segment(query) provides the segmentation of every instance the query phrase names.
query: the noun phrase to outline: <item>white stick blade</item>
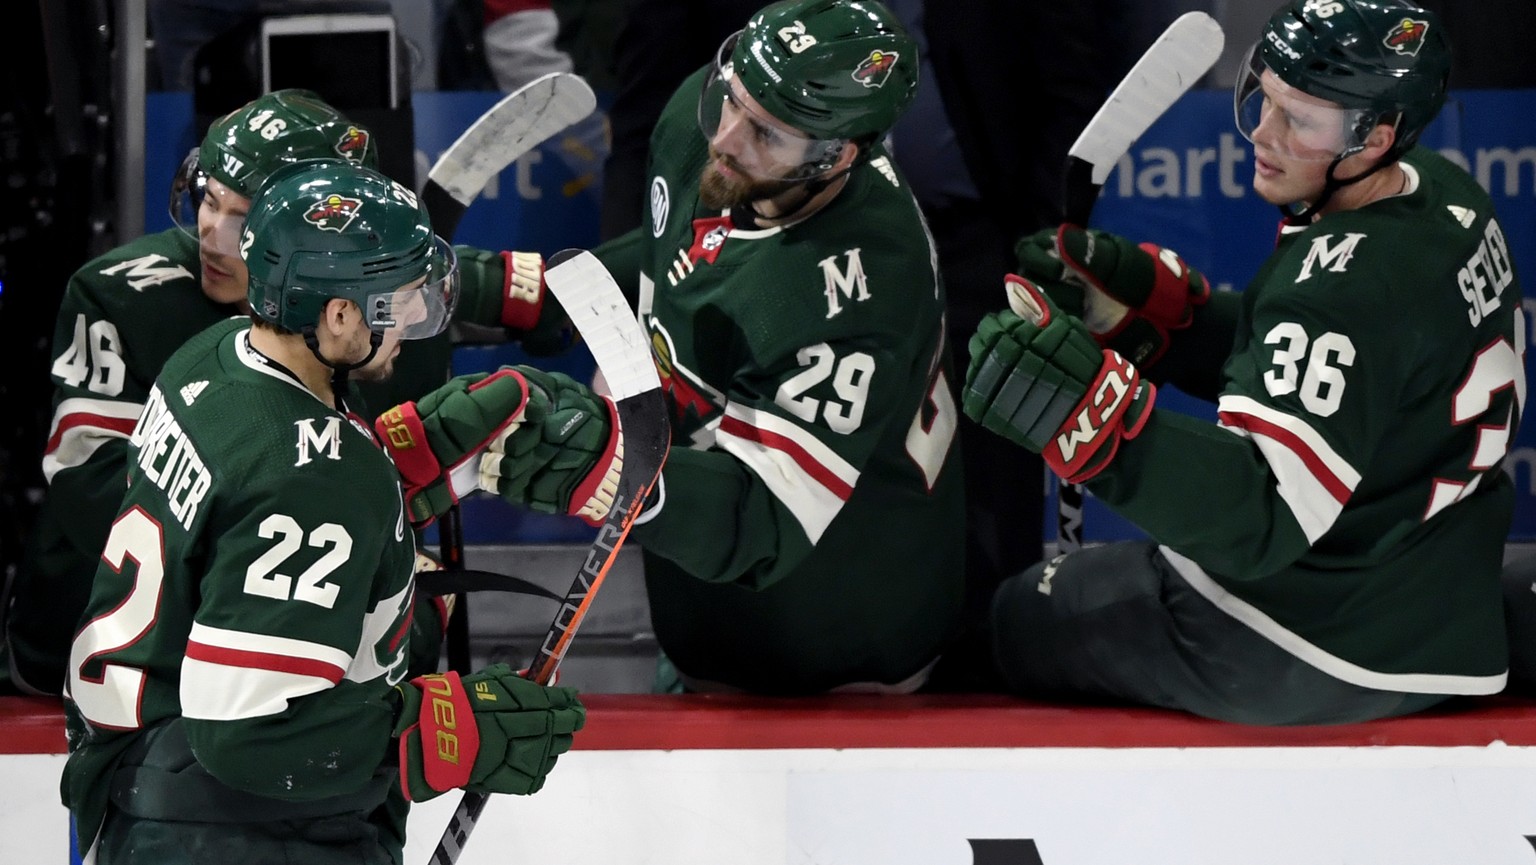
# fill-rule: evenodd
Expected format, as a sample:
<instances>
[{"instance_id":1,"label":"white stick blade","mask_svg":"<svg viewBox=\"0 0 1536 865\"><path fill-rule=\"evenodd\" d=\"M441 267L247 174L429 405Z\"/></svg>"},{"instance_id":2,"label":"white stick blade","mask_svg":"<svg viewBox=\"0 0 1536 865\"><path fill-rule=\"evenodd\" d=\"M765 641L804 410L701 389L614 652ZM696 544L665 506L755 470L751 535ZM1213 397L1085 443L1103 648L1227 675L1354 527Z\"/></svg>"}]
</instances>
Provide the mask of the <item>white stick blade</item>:
<instances>
[{"instance_id":1,"label":"white stick blade","mask_svg":"<svg viewBox=\"0 0 1536 865\"><path fill-rule=\"evenodd\" d=\"M1188 12L1176 19L1145 52L1090 121L1068 153L1091 164L1093 184L1102 185L1118 160L1142 134L1214 65L1224 46L1224 35L1218 23L1205 12Z\"/></svg>"},{"instance_id":2,"label":"white stick blade","mask_svg":"<svg viewBox=\"0 0 1536 865\"><path fill-rule=\"evenodd\" d=\"M595 94L584 79L571 73L557 72L542 76L503 98L460 135L435 163L428 176L459 202L467 205L474 200L490 179L528 151L591 114L596 106Z\"/></svg>"},{"instance_id":3,"label":"white stick blade","mask_svg":"<svg viewBox=\"0 0 1536 865\"><path fill-rule=\"evenodd\" d=\"M584 251L549 268L545 273L546 284L558 299L603 373L611 397L616 401L647 391L660 388L660 382L647 339L619 286L599 260L589 252Z\"/></svg>"}]
</instances>

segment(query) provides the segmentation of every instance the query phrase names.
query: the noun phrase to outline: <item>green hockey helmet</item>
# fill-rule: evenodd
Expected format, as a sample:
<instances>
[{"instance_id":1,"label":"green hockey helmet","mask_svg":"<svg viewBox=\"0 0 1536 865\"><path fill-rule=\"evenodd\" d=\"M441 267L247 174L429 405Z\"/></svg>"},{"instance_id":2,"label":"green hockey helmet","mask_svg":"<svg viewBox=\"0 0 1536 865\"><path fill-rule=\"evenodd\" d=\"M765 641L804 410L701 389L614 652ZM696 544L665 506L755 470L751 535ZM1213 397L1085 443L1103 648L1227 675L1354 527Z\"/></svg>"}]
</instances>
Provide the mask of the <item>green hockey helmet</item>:
<instances>
[{"instance_id":1,"label":"green hockey helmet","mask_svg":"<svg viewBox=\"0 0 1536 865\"><path fill-rule=\"evenodd\" d=\"M267 93L213 122L200 145L189 153L173 180L170 203L173 222L195 237L197 209L201 204L208 178L214 178L249 200L269 175L282 166L300 160L331 157L344 159L373 169L379 164L373 135L365 128L347 119L310 90L286 89Z\"/></svg>"},{"instance_id":2,"label":"green hockey helmet","mask_svg":"<svg viewBox=\"0 0 1536 865\"><path fill-rule=\"evenodd\" d=\"M427 214L413 191L373 170L340 159L316 159L279 167L253 198L239 247L249 273L248 297L253 316L298 333L317 324L326 303L333 298L351 300L362 309L371 329L377 334L396 329L401 339L420 339L438 334L447 326L458 300L458 269L452 246L433 233Z\"/></svg>"},{"instance_id":3,"label":"green hockey helmet","mask_svg":"<svg viewBox=\"0 0 1536 865\"><path fill-rule=\"evenodd\" d=\"M761 9L742 30L724 40L700 98L699 121L706 138L714 138L725 102L734 101L732 86L751 96L767 114L799 132L810 142L804 171L812 173L849 140L861 143L864 151L891 128L913 100L918 82L918 49L895 15L877 0L783 0Z\"/></svg>"},{"instance_id":4,"label":"green hockey helmet","mask_svg":"<svg viewBox=\"0 0 1536 865\"><path fill-rule=\"evenodd\" d=\"M1261 78L1267 68L1286 86L1342 107L1340 136L1340 147L1326 146L1328 159L1363 148L1366 134L1378 123L1394 123L1397 134L1392 157L1410 148L1441 109L1447 95L1452 51L1445 31L1434 13L1403 0L1292 0L1272 15L1249 54L1233 94L1238 127L1249 141L1262 118L1264 94Z\"/></svg>"}]
</instances>

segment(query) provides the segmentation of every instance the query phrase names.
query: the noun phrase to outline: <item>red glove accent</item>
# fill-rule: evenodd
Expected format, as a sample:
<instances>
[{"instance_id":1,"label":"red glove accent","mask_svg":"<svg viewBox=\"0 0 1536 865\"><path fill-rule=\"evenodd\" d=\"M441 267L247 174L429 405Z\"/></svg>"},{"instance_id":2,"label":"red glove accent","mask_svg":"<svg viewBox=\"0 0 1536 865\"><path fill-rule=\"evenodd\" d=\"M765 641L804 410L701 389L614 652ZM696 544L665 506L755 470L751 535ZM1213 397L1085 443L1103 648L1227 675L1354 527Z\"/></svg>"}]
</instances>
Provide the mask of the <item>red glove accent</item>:
<instances>
[{"instance_id":1,"label":"red glove accent","mask_svg":"<svg viewBox=\"0 0 1536 865\"><path fill-rule=\"evenodd\" d=\"M467 471L460 468L478 459L482 451L506 428L521 418L522 406L477 442L438 441L438 447L454 451L446 456L453 463L446 470L434 449L415 400L388 409L375 420L374 427L379 439L390 454L402 478L404 497L414 525L422 521L411 505L422 491L441 482L450 503L456 503L465 495L476 490L477 466L469 465ZM509 375L520 382L525 406L527 387L521 374L512 368L502 368L467 386L464 392L471 393ZM431 403L428 414L434 421L434 429L440 429L447 419L432 414L443 408L441 400L432 400L441 393L441 388L426 397Z\"/></svg>"},{"instance_id":2,"label":"red glove accent","mask_svg":"<svg viewBox=\"0 0 1536 865\"><path fill-rule=\"evenodd\" d=\"M623 438L615 403L611 398L602 397L608 409L610 434L603 453L595 462L592 469L573 491L569 503L569 514L580 518L594 527L602 526L614 501L623 464Z\"/></svg>"},{"instance_id":3,"label":"red glove accent","mask_svg":"<svg viewBox=\"0 0 1536 865\"><path fill-rule=\"evenodd\" d=\"M430 447L415 401L409 401L387 410L376 419L374 426L380 440L391 455L404 483L408 500L414 492L441 478L442 466Z\"/></svg>"},{"instance_id":4,"label":"red glove accent","mask_svg":"<svg viewBox=\"0 0 1536 865\"><path fill-rule=\"evenodd\" d=\"M477 724L464 687L457 671L419 677L407 683L423 691L417 723L400 735L399 758L402 769L402 788L410 799L405 770L409 760L407 745L412 730L419 730L423 764L423 774L428 786L441 792L468 785L480 744Z\"/></svg>"},{"instance_id":5,"label":"red glove accent","mask_svg":"<svg viewBox=\"0 0 1536 865\"><path fill-rule=\"evenodd\" d=\"M1192 318L1192 307L1205 305L1209 301L1210 289L1208 281L1200 274L1197 279L1191 279L1192 270L1175 251L1144 241L1137 246L1157 262L1152 290L1143 306L1137 312L1155 324L1172 330L1189 326Z\"/></svg>"},{"instance_id":6,"label":"red glove accent","mask_svg":"<svg viewBox=\"0 0 1536 865\"><path fill-rule=\"evenodd\" d=\"M1048 466L1061 477L1072 483L1081 483L1089 480L1103 470L1113 458L1121 441L1134 438L1144 427L1156 395L1155 384L1141 381L1141 374L1135 366L1112 350L1104 349L1104 362L1095 381L1090 384L1085 395L1041 454ZM1126 423L1127 415L1134 407L1135 411Z\"/></svg>"},{"instance_id":7,"label":"red glove accent","mask_svg":"<svg viewBox=\"0 0 1536 865\"><path fill-rule=\"evenodd\" d=\"M514 255L525 255L529 254L501 251L500 255L504 263L504 280L502 290L503 305L501 315L501 323L506 327L521 331L531 330L537 325L544 301L545 287L543 276L545 268L542 257L538 257L538 285L534 290L514 283Z\"/></svg>"}]
</instances>

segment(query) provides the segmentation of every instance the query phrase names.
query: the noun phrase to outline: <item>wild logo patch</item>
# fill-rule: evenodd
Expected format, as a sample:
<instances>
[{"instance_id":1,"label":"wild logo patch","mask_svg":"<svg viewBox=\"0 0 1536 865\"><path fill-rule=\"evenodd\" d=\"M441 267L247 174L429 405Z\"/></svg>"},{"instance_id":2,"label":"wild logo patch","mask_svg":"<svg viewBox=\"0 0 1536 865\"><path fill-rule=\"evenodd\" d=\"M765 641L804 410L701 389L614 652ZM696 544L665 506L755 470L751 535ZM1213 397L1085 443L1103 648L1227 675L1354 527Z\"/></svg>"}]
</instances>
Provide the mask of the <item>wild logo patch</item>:
<instances>
[{"instance_id":1,"label":"wild logo patch","mask_svg":"<svg viewBox=\"0 0 1536 865\"><path fill-rule=\"evenodd\" d=\"M371 138L369 133L354 126L349 126L335 145L336 152L350 161L359 163L363 161L368 151Z\"/></svg>"},{"instance_id":2,"label":"wild logo patch","mask_svg":"<svg viewBox=\"0 0 1536 865\"><path fill-rule=\"evenodd\" d=\"M1400 23L1394 26L1389 32L1383 41L1386 46L1401 54L1415 57L1424 43L1428 27L1428 21L1403 18Z\"/></svg>"},{"instance_id":3,"label":"wild logo patch","mask_svg":"<svg viewBox=\"0 0 1536 865\"><path fill-rule=\"evenodd\" d=\"M853 78L867 88L879 88L885 84L899 58L899 52L889 51L873 50L851 73Z\"/></svg>"},{"instance_id":4,"label":"wild logo patch","mask_svg":"<svg viewBox=\"0 0 1536 865\"><path fill-rule=\"evenodd\" d=\"M304 219L318 228L339 233L343 232L357 216L362 206L362 200L333 194L311 206L304 214Z\"/></svg>"}]
</instances>

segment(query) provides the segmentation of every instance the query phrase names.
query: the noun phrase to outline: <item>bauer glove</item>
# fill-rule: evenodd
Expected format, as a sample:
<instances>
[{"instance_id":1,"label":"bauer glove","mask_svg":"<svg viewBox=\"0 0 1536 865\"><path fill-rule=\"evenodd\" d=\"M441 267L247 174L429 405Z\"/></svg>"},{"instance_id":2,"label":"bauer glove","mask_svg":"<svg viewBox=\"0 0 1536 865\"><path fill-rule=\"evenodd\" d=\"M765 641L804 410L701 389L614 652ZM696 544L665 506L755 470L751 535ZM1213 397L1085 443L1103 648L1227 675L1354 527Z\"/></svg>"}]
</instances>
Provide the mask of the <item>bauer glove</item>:
<instances>
[{"instance_id":1,"label":"bauer glove","mask_svg":"<svg viewBox=\"0 0 1536 865\"><path fill-rule=\"evenodd\" d=\"M524 366L516 368L529 384L529 397L521 423L493 441L481 459L480 486L510 502L524 505L539 512L575 515L595 526L602 524L612 506L622 468L623 444L614 404L568 376Z\"/></svg>"},{"instance_id":2,"label":"bauer glove","mask_svg":"<svg viewBox=\"0 0 1536 865\"><path fill-rule=\"evenodd\" d=\"M1089 480L1109 464L1122 440L1134 438L1148 418L1155 398L1155 385L1143 381L1136 367L1112 350L1099 346L1079 319L1060 313L1035 285L1011 273L1004 279L1011 310L986 315L968 345L971 356L963 393L963 411L982 426L1042 456L1049 467L1067 481L1079 483Z\"/></svg>"},{"instance_id":3,"label":"bauer glove","mask_svg":"<svg viewBox=\"0 0 1536 865\"><path fill-rule=\"evenodd\" d=\"M534 356L545 356L555 354L569 347L575 341L575 330L557 299L548 291L544 278L544 261L539 253L510 251L492 252L465 246L456 247L463 281L467 284L487 287L466 295L477 299L476 308L465 315L474 324L505 327L515 332L525 351ZM487 290L498 286L500 290Z\"/></svg>"},{"instance_id":4,"label":"bauer glove","mask_svg":"<svg viewBox=\"0 0 1536 865\"><path fill-rule=\"evenodd\" d=\"M408 515L414 526L426 525L477 488L478 457L493 439L521 421L528 389L522 375L509 367L492 372L458 376L416 401L403 403L379 415L374 428L401 475Z\"/></svg>"},{"instance_id":5,"label":"bauer glove","mask_svg":"<svg viewBox=\"0 0 1536 865\"><path fill-rule=\"evenodd\" d=\"M1147 242L1137 246L1115 234L1064 224L1055 229L1045 229L1023 238L1015 247L1021 274L1041 287L1067 314L1081 317L1098 342L1140 366L1151 365L1166 352L1172 331L1190 326L1195 307L1204 305L1211 295L1207 280L1171 250Z\"/></svg>"},{"instance_id":6,"label":"bauer glove","mask_svg":"<svg viewBox=\"0 0 1536 865\"><path fill-rule=\"evenodd\" d=\"M570 749L574 733L584 726L586 713L573 688L543 686L521 677L505 664L496 664L461 678L456 672L423 676L394 687L399 708L395 730L398 739L401 785L407 799L421 802L456 788L485 793L531 794L540 789L559 755Z\"/></svg>"}]
</instances>

